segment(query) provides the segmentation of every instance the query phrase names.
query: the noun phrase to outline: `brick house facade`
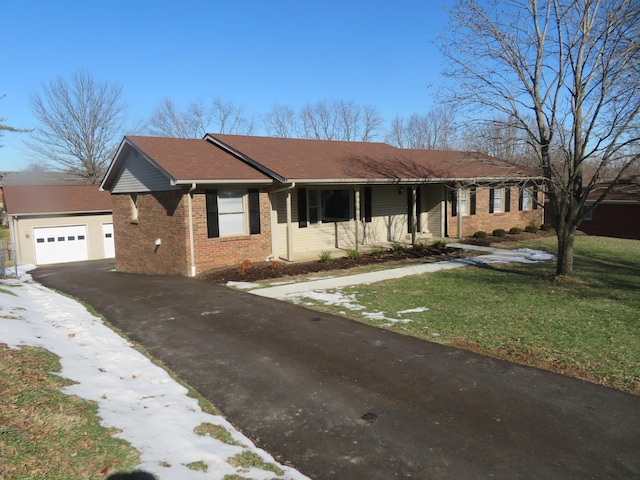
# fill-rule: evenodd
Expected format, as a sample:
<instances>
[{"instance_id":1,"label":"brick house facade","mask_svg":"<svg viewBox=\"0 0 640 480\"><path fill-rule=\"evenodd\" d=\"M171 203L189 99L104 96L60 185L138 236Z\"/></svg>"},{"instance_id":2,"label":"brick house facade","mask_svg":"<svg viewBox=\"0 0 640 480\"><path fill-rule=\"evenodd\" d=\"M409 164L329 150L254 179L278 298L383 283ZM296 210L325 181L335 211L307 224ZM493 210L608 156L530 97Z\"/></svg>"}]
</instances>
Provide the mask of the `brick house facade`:
<instances>
[{"instance_id":1,"label":"brick house facade","mask_svg":"<svg viewBox=\"0 0 640 480\"><path fill-rule=\"evenodd\" d=\"M535 185L541 178L534 172L473 152L406 150L381 143L346 142L224 135L208 135L202 140L146 137L125 137L101 185L101 189L110 191L113 201L116 265L117 270L150 274L177 274L194 276L222 266L238 265L245 260L255 262L278 258L290 261L309 257L327 249L356 249L361 246L424 241L433 238L458 237L458 218L464 234L541 223L541 209L534 209L530 197L527 208L518 208L520 186ZM452 202L445 194L456 189L462 193L473 191L474 196Z\"/></svg>"}]
</instances>

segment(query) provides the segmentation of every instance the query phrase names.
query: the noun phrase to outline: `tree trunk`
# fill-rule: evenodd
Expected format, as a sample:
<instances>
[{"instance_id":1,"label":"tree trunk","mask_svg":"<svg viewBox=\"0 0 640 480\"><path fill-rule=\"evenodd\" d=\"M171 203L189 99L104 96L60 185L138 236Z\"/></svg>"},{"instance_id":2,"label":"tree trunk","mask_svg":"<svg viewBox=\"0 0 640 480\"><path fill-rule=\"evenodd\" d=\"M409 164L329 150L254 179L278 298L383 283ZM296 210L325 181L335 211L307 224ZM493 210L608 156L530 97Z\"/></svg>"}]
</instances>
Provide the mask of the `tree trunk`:
<instances>
[{"instance_id":1,"label":"tree trunk","mask_svg":"<svg viewBox=\"0 0 640 480\"><path fill-rule=\"evenodd\" d=\"M557 231L558 251L558 255L556 267L556 277L564 277L572 274L573 270L574 248L574 241L576 229L571 227L566 227Z\"/></svg>"}]
</instances>

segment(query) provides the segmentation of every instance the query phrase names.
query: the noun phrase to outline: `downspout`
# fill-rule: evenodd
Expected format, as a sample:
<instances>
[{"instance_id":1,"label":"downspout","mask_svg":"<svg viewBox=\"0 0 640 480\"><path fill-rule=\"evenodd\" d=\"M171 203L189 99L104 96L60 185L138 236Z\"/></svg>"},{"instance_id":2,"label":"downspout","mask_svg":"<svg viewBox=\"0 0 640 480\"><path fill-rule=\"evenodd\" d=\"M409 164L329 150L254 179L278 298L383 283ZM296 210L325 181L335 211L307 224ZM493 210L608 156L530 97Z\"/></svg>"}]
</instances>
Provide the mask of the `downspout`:
<instances>
[{"instance_id":1,"label":"downspout","mask_svg":"<svg viewBox=\"0 0 640 480\"><path fill-rule=\"evenodd\" d=\"M196 274L195 256L194 249L193 219L192 216L192 194L196 187L196 183L192 183L191 187L187 190L188 215L189 233L190 264L190 276L195 278Z\"/></svg>"},{"instance_id":2,"label":"downspout","mask_svg":"<svg viewBox=\"0 0 640 480\"><path fill-rule=\"evenodd\" d=\"M278 257L277 249L278 244L277 239L277 210L276 208L275 220L273 215L271 218L272 246L272 252L265 260L266 262ZM290 198L289 193L287 196L289 200L287 204L287 259L290 257L290 241L291 225ZM289 191L296 188L296 183L292 182L291 184L281 188L269 191L269 196L270 195L285 191ZM273 197L271 203L273 205L277 203Z\"/></svg>"}]
</instances>

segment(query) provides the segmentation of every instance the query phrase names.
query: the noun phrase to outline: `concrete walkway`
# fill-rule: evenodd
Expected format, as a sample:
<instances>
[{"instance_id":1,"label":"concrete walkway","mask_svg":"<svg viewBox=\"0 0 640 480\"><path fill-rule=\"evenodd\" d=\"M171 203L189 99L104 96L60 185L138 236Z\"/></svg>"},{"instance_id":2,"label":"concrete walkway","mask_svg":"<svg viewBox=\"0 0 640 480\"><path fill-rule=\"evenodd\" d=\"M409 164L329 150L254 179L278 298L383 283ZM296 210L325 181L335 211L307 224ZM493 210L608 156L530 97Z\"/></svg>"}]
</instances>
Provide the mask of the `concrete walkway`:
<instances>
[{"instance_id":1,"label":"concrete walkway","mask_svg":"<svg viewBox=\"0 0 640 480\"><path fill-rule=\"evenodd\" d=\"M553 256L544 252L536 251L527 249L511 250L455 243L451 243L447 246L464 250L485 252L481 255L462 259L420 264L353 275L326 278L304 282L299 282L249 290L249 293L270 298L282 298L292 294L310 291L333 289L356 285L373 283L386 280L401 278L406 276L417 275L478 264L489 263L507 263L511 262L526 263L533 263L553 258Z\"/></svg>"}]
</instances>

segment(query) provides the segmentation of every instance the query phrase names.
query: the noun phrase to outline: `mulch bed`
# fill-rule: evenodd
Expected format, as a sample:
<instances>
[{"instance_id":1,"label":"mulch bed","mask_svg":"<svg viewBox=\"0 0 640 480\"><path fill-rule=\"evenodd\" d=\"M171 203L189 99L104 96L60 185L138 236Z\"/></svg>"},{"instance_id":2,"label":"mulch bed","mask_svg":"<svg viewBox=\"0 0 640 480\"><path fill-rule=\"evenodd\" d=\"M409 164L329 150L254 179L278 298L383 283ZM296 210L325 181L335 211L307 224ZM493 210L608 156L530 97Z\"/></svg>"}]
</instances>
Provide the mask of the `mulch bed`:
<instances>
[{"instance_id":1,"label":"mulch bed","mask_svg":"<svg viewBox=\"0 0 640 480\"><path fill-rule=\"evenodd\" d=\"M433 261L464 256L464 252L458 249L448 247L442 248L429 247L422 249L408 248L402 252L387 250L380 255L362 254L359 259L349 259L345 257L335 258L330 262L322 262L318 260L291 263L280 261L245 263L231 267L212 270L201 275L204 280L221 284L231 281L252 282L289 276L303 275L334 270L343 270L361 266L376 265L393 262L427 260L432 259Z\"/></svg>"},{"instance_id":2,"label":"mulch bed","mask_svg":"<svg viewBox=\"0 0 640 480\"><path fill-rule=\"evenodd\" d=\"M389 249L378 255L362 254L359 259L335 258L330 262L322 262L318 259L313 261L288 263L283 261L261 262L251 263L246 261L242 264L213 270L202 274L200 278L218 284L223 284L231 281L242 282L253 282L290 276L304 275L334 270L343 270L361 266L374 265L395 262L438 261L468 256L469 253L455 248L430 246L422 249L407 248L403 251ZM525 232L515 235L509 234L504 237L488 236L482 239L469 238L461 241L461 243L489 246L506 241L519 241L553 235L556 233L539 231L538 233L529 233Z\"/></svg>"}]
</instances>

